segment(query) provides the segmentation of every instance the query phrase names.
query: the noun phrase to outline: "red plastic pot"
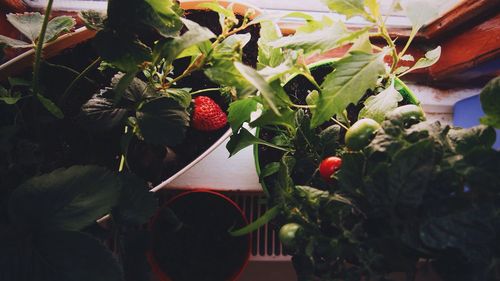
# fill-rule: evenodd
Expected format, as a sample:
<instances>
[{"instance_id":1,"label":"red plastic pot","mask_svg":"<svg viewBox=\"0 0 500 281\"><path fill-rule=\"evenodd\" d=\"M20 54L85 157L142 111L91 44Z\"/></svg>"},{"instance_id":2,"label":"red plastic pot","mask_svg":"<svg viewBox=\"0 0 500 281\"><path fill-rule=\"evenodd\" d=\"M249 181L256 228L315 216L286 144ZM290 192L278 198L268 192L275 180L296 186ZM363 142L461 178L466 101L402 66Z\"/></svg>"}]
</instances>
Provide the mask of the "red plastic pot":
<instances>
[{"instance_id":1,"label":"red plastic pot","mask_svg":"<svg viewBox=\"0 0 500 281\"><path fill-rule=\"evenodd\" d=\"M152 220L150 226L152 234L152 242L151 249L148 254L148 260L157 278L161 281L182 281L201 280L200 276L203 276L203 280L226 281L236 280L246 266L250 257L251 245L250 235L235 237L230 236L228 230L233 227L238 228L248 224L245 214L233 200L219 193L208 190L194 190L177 195L162 206Z\"/></svg>"}]
</instances>

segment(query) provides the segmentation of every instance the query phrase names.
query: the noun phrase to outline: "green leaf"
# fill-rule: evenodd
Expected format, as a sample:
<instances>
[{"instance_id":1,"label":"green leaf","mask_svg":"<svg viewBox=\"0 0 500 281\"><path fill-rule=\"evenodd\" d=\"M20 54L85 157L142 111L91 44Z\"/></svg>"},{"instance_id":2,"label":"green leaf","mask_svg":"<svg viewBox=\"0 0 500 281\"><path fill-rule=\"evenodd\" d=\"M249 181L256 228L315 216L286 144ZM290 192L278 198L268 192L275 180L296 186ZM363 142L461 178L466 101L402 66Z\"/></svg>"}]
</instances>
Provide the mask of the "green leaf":
<instances>
[{"instance_id":1,"label":"green leaf","mask_svg":"<svg viewBox=\"0 0 500 281\"><path fill-rule=\"evenodd\" d=\"M313 21L314 19L314 17L310 14L302 12L294 11L296 12L291 12L282 17L283 18L296 18L303 19L307 21Z\"/></svg>"},{"instance_id":2,"label":"green leaf","mask_svg":"<svg viewBox=\"0 0 500 281\"><path fill-rule=\"evenodd\" d=\"M13 14L7 14L7 20L33 43L35 43L38 38L43 22L43 16L37 12L35 13ZM52 41L56 39L61 33L69 31L73 28L76 22L72 17L66 16L60 16L54 18L50 20L47 26L45 39L44 43Z\"/></svg>"},{"instance_id":3,"label":"green leaf","mask_svg":"<svg viewBox=\"0 0 500 281\"><path fill-rule=\"evenodd\" d=\"M348 18L355 16L369 17L370 16L366 13L363 0L322 0L328 7L332 11L344 15Z\"/></svg>"},{"instance_id":4,"label":"green leaf","mask_svg":"<svg viewBox=\"0 0 500 281\"><path fill-rule=\"evenodd\" d=\"M105 28L105 26L106 14L98 11L92 10L84 10L86 11L81 11L77 14L87 28L98 31Z\"/></svg>"},{"instance_id":5,"label":"green leaf","mask_svg":"<svg viewBox=\"0 0 500 281\"><path fill-rule=\"evenodd\" d=\"M76 22L73 17L67 16L58 16L49 21L46 32L45 37L45 42L50 42L56 39L63 33L68 32L75 26Z\"/></svg>"},{"instance_id":6,"label":"green leaf","mask_svg":"<svg viewBox=\"0 0 500 281\"><path fill-rule=\"evenodd\" d=\"M187 128L189 125L189 115L185 108L175 99L167 97L161 97L146 102L140 107L136 113L137 123L140 130L140 133L144 140L150 143L171 146L175 146L183 141Z\"/></svg>"},{"instance_id":7,"label":"green leaf","mask_svg":"<svg viewBox=\"0 0 500 281\"><path fill-rule=\"evenodd\" d=\"M191 92L190 94L190 89L186 88L169 88L165 90L165 95L174 99L177 100L178 103L185 108L187 108L190 106L192 99Z\"/></svg>"},{"instance_id":8,"label":"green leaf","mask_svg":"<svg viewBox=\"0 0 500 281\"><path fill-rule=\"evenodd\" d=\"M120 281L124 280L122 270L118 262L111 252L97 240L88 234L79 232L65 231L54 231L45 233L35 237L35 250L42 259L42 263L37 266L45 266L52 272L50 280L86 281L90 280L97 281Z\"/></svg>"},{"instance_id":9,"label":"green leaf","mask_svg":"<svg viewBox=\"0 0 500 281\"><path fill-rule=\"evenodd\" d=\"M250 224L242 228L235 230L229 232L233 236L240 236L251 233L256 230L263 226L279 215L280 211L280 207L279 206L275 206L270 209L265 212L265 213L255 220Z\"/></svg>"},{"instance_id":10,"label":"green leaf","mask_svg":"<svg viewBox=\"0 0 500 281\"><path fill-rule=\"evenodd\" d=\"M136 69L135 70L125 73L119 73L113 77L112 82L113 92L114 90L115 95L113 98L116 102L120 102L123 97L127 94L127 89L131 86L134 81L135 77L139 71L140 70Z\"/></svg>"},{"instance_id":11,"label":"green leaf","mask_svg":"<svg viewBox=\"0 0 500 281\"><path fill-rule=\"evenodd\" d=\"M254 69L239 62L235 62L235 67L245 78L248 81L257 89L265 101L267 106L271 108L277 116L281 116L278 107L279 105L283 105L283 101L279 100L278 96L279 97L286 96L288 95L278 92L280 91L284 92L283 88L279 89L280 88L276 89L266 82L266 80Z\"/></svg>"},{"instance_id":12,"label":"green leaf","mask_svg":"<svg viewBox=\"0 0 500 281\"><path fill-rule=\"evenodd\" d=\"M67 169L63 168L55 170L53 172L32 178L22 184L13 192L9 201L9 215L13 223L19 226L36 230L52 229L65 230L80 230L93 223L98 219L109 212L116 203L120 190L120 182L115 175L105 168L94 166L73 166Z\"/></svg>"},{"instance_id":13,"label":"green leaf","mask_svg":"<svg viewBox=\"0 0 500 281\"><path fill-rule=\"evenodd\" d=\"M413 56L409 54L406 54L402 56L401 59L403 61L413 61L415 60Z\"/></svg>"},{"instance_id":14,"label":"green leaf","mask_svg":"<svg viewBox=\"0 0 500 281\"><path fill-rule=\"evenodd\" d=\"M282 63L274 67L266 66L258 71L258 72L265 80L270 82L279 79L281 80L286 79L287 75L296 73L298 71L298 67L296 65L298 57L294 56L284 56Z\"/></svg>"},{"instance_id":15,"label":"green leaf","mask_svg":"<svg viewBox=\"0 0 500 281\"><path fill-rule=\"evenodd\" d=\"M283 107L285 108L280 109L280 115L276 115L275 111L270 111L268 110L263 112L261 116L260 116L255 120L250 123L250 127L261 127L271 125L278 125L287 127L293 130L294 126L295 116L295 112L288 107Z\"/></svg>"},{"instance_id":16,"label":"green leaf","mask_svg":"<svg viewBox=\"0 0 500 281\"><path fill-rule=\"evenodd\" d=\"M339 144L341 133L341 128L340 126L335 124L328 127L321 131L319 135L319 144L323 149L323 154L332 155L334 154L336 148L339 147L340 143Z\"/></svg>"},{"instance_id":17,"label":"green leaf","mask_svg":"<svg viewBox=\"0 0 500 281\"><path fill-rule=\"evenodd\" d=\"M403 73L404 73L410 69L410 67L404 66L400 66L395 69L394 74L398 76L398 77L403 75Z\"/></svg>"},{"instance_id":18,"label":"green leaf","mask_svg":"<svg viewBox=\"0 0 500 281\"><path fill-rule=\"evenodd\" d=\"M139 34L142 28L147 27L151 27L164 37L170 37L177 36L182 27L182 23L180 19L178 3L171 0L108 0L107 19L106 26L111 29L122 32L128 32L132 34Z\"/></svg>"},{"instance_id":19,"label":"green leaf","mask_svg":"<svg viewBox=\"0 0 500 281\"><path fill-rule=\"evenodd\" d=\"M207 63L208 67L204 69L204 72L207 77L214 82L220 85L234 87L238 92L238 97L243 97L255 90L255 89L242 75L235 67L234 62L241 62L241 53L242 49L250 40L251 36L248 34L239 34L231 35L219 44L213 51Z\"/></svg>"},{"instance_id":20,"label":"green leaf","mask_svg":"<svg viewBox=\"0 0 500 281\"><path fill-rule=\"evenodd\" d=\"M323 52L337 47L341 44L338 42L349 34L348 30L342 22L336 22L333 26L309 33L303 33L291 36L283 37L275 41L269 43L270 47L277 48L302 49L306 55L317 51Z\"/></svg>"},{"instance_id":21,"label":"green leaf","mask_svg":"<svg viewBox=\"0 0 500 281\"><path fill-rule=\"evenodd\" d=\"M272 162L268 164L267 164L262 170L259 175L260 178L264 178L277 173L279 171L280 167L280 163L278 162Z\"/></svg>"},{"instance_id":22,"label":"green leaf","mask_svg":"<svg viewBox=\"0 0 500 281\"><path fill-rule=\"evenodd\" d=\"M32 48L33 46L34 45L23 41L11 38L1 35L0 36L0 43L12 48Z\"/></svg>"},{"instance_id":23,"label":"green leaf","mask_svg":"<svg viewBox=\"0 0 500 281\"><path fill-rule=\"evenodd\" d=\"M423 196L427 189L427 185L431 178L435 168L434 163L435 158L434 145L432 139L426 139L411 145L406 148L399 150L394 156L390 167L387 172L389 176L388 181L389 184L387 194L388 202L396 202L401 205L415 207L421 204Z\"/></svg>"},{"instance_id":24,"label":"green leaf","mask_svg":"<svg viewBox=\"0 0 500 281\"><path fill-rule=\"evenodd\" d=\"M269 42L279 39L281 35L275 24L273 22L265 21L260 23L261 27L260 30L260 36L258 42L258 69L261 69L267 66L274 67L280 65L284 60L283 53L280 48L276 48L269 46Z\"/></svg>"},{"instance_id":25,"label":"green leaf","mask_svg":"<svg viewBox=\"0 0 500 281\"><path fill-rule=\"evenodd\" d=\"M43 106L54 116L59 119L63 119L64 117L64 115L62 111L54 102L40 94L36 94L37 99L38 99Z\"/></svg>"},{"instance_id":26,"label":"green leaf","mask_svg":"<svg viewBox=\"0 0 500 281\"><path fill-rule=\"evenodd\" d=\"M266 145L277 149L284 150L284 149L273 144L265 141L254 136L254 135L244 128L241 128L237 134L233 134L230 139L226 146L227 150L230 152L230 156L234 155L241 150L251 145L258 144Z\"/></svg>"},{"instance_id":27,"label":"green leaf","mask_svg":"<svg viewBox=\"0 0 500 281\"><path fill-rule=\"evenodd\" d=\"M11 87L22 86L26 87L30 87L32 84L32 82L28 80L18 77L8 77L8 80Z\"/></svg>"},{"instance_id":28,"label":"green leaf","mask_svg":"<svg viewBox=\"0 0 500 281\"><path fill-rule=\"evenodd\" d=\"M386 53L370 54L356 51L351 52L349 56L337 61L335 71L327 75L321 86L322 88L319 101L313 115L311 126L316 127L328 120L335 114L340 114L351 104L357 104L364 95L368 89L372 89L376 86L378 77L386 71L383 59Z\"/></svg>"},{"instance_id":29,"label":"green leaf","mask_svg":"<svg viewBox=\"0 0 500 281\"><path fill-rule=\"evenodd\" d=\"M500 128L500 76L490 81L483 89L480 94L480 98L481 104L486 116L481 118L481 123L486 125L490 125L496 128Z\"/></svg>"},{"instance_id":30,"label":"green leaf","mask_svg":"<svg viewBox=\"0 0 500 281\"><path fill-rule=\"evenodd\" d=\"M9 105L11 105L15 104L22 98L20 93L18 92L16 92L12 93L1 86L0 87L0 100Z\"/></svg>"},{"instance_id":31,"label":"green leaf","mask_svg":"<svg viewBox=\"0 0 500 281\"><path fill-rule=\"evenodd\" d=\"M385 119L385 115L398 107L398 103L404 99L399 92L394 88L394 84L393 81L389 87L378 94L368 97L364 103L364 106L359 113L358 120L364 118L370 118L380 123Z\"/></svg>"},{"instance_id":32,"label":"green leaf","mask_svg":"<svg viewBox=\"0 0 500 281\"><path fill-rule=\"evenodd\" d=\"M455 148L458 153L465 154L479 148L479 147L490 148L492 147L496 140L496 134L495 130L491 127L483 125L479 125L474 127L465 129L459 128L453 128L448 132L448 136L451 142L455 147Z\"/></svg>"},{"instance_id":33,"label":"green leaf","mask_svg":"<svg viewBox=\"0 0 500 281\"><path fill-rule=\"evenodd\" d=\"M359 51L367 53L372 53L373 49L367 30L365 30L353 43L353 44L349 50L349 52L355 51Z\"/></svg>"},{"instance_id":34,"label":"green leaf","mask_svg":"<svg viewBox=\"0 0 500 281\"><path fill-rule=\"evenodd\" d=\"M155 89L150 85L140 79L135 77L135 75L131 75L134 73L118 73L112 78L111 82L111 86L115 91L124 85L127 86L123 89L122 98L126 101L133 103L137 103L145 100L150 98L157 97L158 95ZM114 97L111 95L107 95L105 91L102 95L109 98ZM131 80L127 82L123 82L123 80Z\"/></svg>"},{"instance_id":35,"label":"green leaf","mask_svg":"<svg viewBox=\"0 0 500 281\"><path fill-rule=\"evenodd\" d=\"M315 31L330 27L334 24L334 22L331 18L327 16L323 16L321 20L310 19L306 19L306 23L303 25L298 27L296 31L296 34L307 33L311 33ZM291 14L295 14L296 13L291 13ZM289 15L286 16L290 16L290 14Z\"/></svg>"},{"instance_id":36,"label":"green leaf","mask_svg":"<svg viewBox=\"0 0 500 281\"><path fill-rule=\"evenodd\" d=\"M485 213L478 210L467 210L462 212L452 213L439 217L432 217L423 222L420 228L419 234L422 241L427 247L440 250L459 249L464 256L471 262L482 262L489 261L491 250L491 246L495 238L495 232L492 226L487 220Z\"/></svg>"},{"instance_id":37,"label":"green leaf","mask_svg":"<svg viewBox=\"0 0 500 281\"><path fill-rule=\"evenodd\" d=\"M95 95L82 106L79 119L85 128L92 131L108 132L122 125L125 119L130 114L130 110L125 107L118 105L113 99L104 97L103 95Z\"/></svg>"},{"instance_id":38,"label":"green leaf","mask_svg":"<svg viewBox=\"0 0 500 281\"><path fill-rule=\"evenodd\" d=\"M167 65L171 64L184 50L188 48L203 42L211 39L216 36L207 28L201 26L195 22L191 21L187 19L182 19L182 21L189 30L179 37L170 38L163 40L159 41L155 45L153 53L153 61L158 62L161 58L165 59Z\"/></svg>"},{"instance_id":39,"label":"green leaf","mask_svg":"<svg viewBox=\"0 0 500 281\"><path fill-rule=\"evenodd\" d=\"M133 174L124 174L119 177L122 183L122 189L119 197L117 206L113 208L112 213L113 218L118 224L125 225L140 225L146 223L148 220L154 213L158 205L158 203L153 193L149 191L149 187L146 181Z\"/></svg>"},{"instance_id":40,"label":"green leaf","mask_svg":"<svg viewBox=\"0 0 500 281\"><path fill-rule=\"evenodd\" d=\"M435 64L439 59L441 55L441 47L439 46L434 49L427 52L426 52L425 56L419 59L411 68L407 70L403 73L398 76L400 76L404 75L410 72L415 70L429 67ZM406 57L406 59L410 59L410 57Z\"/></svg>"},{"instance_id":41,"label":"green leaf","mask_svg":"<svg viewBox=\"0 0 500 281\"><path fill-rule=\"evenodd\" d=\"M94 46L101 57L120 70L126 72L136 71L144 62L148 62L152 60L152 52L150 48L139 41L132 33L123 31L117 31L109 29L103 29L98 32L92 41Z\"/></svg>"},{"instance_id":42,"label":"green leaf","mask_svg":"<svg viewBox=\"0 0 500 281\"><path fill-rule=\"evenodd\" d=\"M43 21L43 17L40 13L36 12L36 13L12 14L12 13L6 15L8 21L18 30L25 36L34 44L39 35Z\"/></svg>"},{"instance_id":43,"label":"green leaf","mask_svg":"<svg viewBox=\"0 0 500 281\"><path fill-rule=\"evenodd\" d=\"M246 122L250 121L252 112L256 111L258 102L251 98L241 99L233 102L229 105L228 114L228 122L230 123L232 131L237 132L240 127Z\"/></svg>"},{"instance_id":44,"label":"green leaf","mask_svg":"<svg viewBox=\"0 0 500 281\"><path fill-rule=\"evenodd\" d=\"M422 27L426 24L435 19L437 19L440 13L445 6L449 5L449 1L420 0L401 0L400 3L406 15L412 24L413 28L412 33L415 33Z\"/></svg>"},{"instance_id":45,"label":"green leaf","mask_svg":"<svg viewBox=\"0 0 500 281\"><path fill-rule=\"evenodd\" d=\"M202 8L209 9L223 15L227 18L233 20L236 24L238 21L233 11L229 8L225 8L216 2L209 2L205 3L202 3L196 6L199 8L204 9Z\"/></svg>"},{"instance_id":46,"label":"green leaf","mask_svg":"<svg viewBox=\"0 0 500 281\"><path fill-rule=\"evenodd\" d=\"M373 17L375 20L380 18L381 16L380 10L380 6L377 0L364 0L364 4L368 9L370 13Z\"/></svg>"}]
</instances>

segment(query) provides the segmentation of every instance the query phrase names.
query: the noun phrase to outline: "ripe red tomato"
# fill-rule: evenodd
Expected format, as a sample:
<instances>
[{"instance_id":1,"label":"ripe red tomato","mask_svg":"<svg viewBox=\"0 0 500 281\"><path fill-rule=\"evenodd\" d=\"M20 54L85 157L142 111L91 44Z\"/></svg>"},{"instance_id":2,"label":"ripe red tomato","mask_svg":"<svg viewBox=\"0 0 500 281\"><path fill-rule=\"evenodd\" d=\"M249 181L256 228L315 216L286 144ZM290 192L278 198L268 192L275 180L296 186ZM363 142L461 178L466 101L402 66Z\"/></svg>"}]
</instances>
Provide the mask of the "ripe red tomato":
<instances>
[{"instance_id":1,"label":"ripe red tomato","mask_svg":"<svg viewBox=\"0 0 500 281\"><path fill-rule=\"evenodd\" d=\"M342 163L342 159L338 157L334 156L333 156L325 158L320 164L319 169L319 170L321 177L326 181L330 182L332 179L332 175L339 169L340 169Z\"/></svg>"}]
</instances>

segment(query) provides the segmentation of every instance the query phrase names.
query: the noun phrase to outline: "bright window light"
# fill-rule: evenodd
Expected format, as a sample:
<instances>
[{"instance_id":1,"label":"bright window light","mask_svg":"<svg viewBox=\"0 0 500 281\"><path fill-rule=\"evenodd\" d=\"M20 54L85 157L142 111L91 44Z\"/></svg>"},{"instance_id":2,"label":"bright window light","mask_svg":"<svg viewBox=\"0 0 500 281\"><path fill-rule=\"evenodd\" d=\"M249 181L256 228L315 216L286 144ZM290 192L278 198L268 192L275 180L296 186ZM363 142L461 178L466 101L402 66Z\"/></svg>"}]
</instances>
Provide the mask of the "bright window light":
<instances>
[{"instance_id":1,"label":"bright window light","mask_svg":"<svg viewBox=\"0 0 500 281\"><path fill-rule=\"evenodd\" d=\"M326 15L336 19L346 20L340 16L330 12L326 6L321 0L238 0L241 2L251 4L260 8L270 13L285 15L291 11L301 11L309 13L315 17L320 18ZM80 10L91 9L105 11L107 0L55 0L53 6L54 10ZM401 11L390 11L395 0L379 0L381 7L382 13L388 17L387 21L387 25L391 27L405 28L409 28L411 24ZM464 0L432 0L440 2L441 9L440 16ZM28 5L39 8L43 8L48 0L24 0ZM359 17L355 17L346 21L348 24L357 25L363 25L367 23ZM292 19L288 19L285 21L299 21Z\"/></svg>"}]
</instances>

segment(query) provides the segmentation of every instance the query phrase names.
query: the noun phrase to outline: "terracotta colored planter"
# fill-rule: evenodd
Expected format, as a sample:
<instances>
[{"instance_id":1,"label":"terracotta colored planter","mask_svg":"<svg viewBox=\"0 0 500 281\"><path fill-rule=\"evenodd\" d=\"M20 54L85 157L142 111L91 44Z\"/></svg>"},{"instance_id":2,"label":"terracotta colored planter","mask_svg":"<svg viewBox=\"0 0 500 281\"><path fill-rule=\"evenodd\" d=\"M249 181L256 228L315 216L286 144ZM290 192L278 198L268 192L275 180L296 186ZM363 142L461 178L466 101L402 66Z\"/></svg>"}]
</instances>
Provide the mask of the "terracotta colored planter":
<instances>
[{"instance_id":1,"label":"terracotta colored planter","mask_svg":"<svg viewBox=\"0 0 500 281\"><path fill-rule=\"evenodd\" d=\"M236 280L247 264L250 256L251 244L250 235L235 237L229 236L228 229L242 227L248 223L243 211L232 200L225 196L209 190L193 190L179 195L170 200L157 212L150 225L153 238L151 248L148 254L148 260L157 278L162 281L179 281L198 280L203 275L203 280L226 281Z\"/></svg>"}]
</instances>

